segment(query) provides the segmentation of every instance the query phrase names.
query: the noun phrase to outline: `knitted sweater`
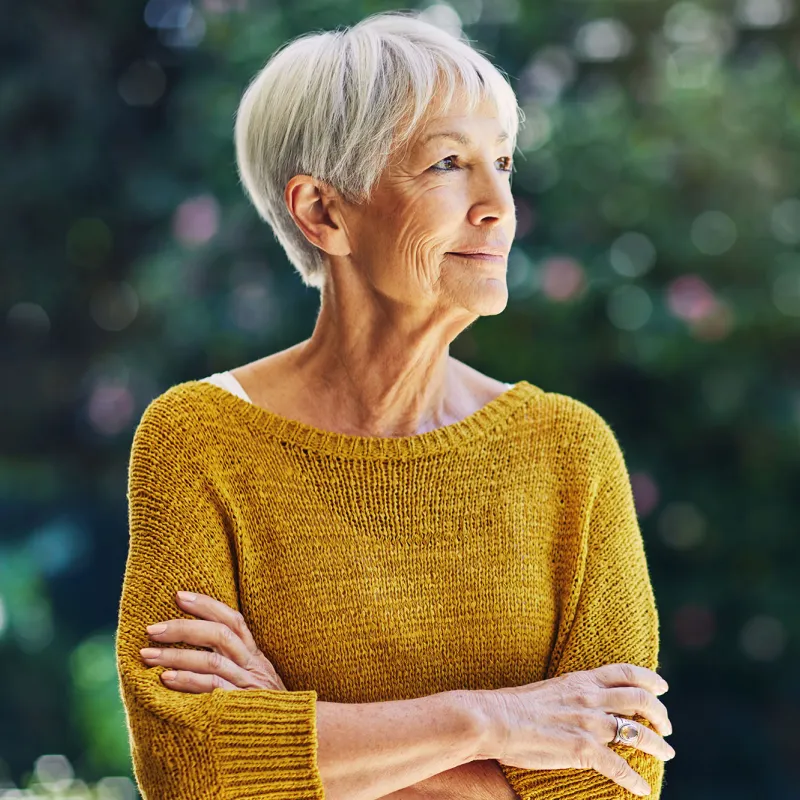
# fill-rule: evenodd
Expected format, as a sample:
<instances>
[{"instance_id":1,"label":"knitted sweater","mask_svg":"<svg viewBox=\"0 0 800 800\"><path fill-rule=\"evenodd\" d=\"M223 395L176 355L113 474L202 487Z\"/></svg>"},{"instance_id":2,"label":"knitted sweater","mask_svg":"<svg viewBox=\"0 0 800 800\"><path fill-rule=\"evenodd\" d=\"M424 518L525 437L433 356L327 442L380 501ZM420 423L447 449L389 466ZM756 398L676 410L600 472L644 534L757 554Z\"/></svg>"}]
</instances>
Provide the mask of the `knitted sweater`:
<instances>
[{"instance_id":1,"label":"knitted sweater","mask_svg":"<svg viewBox=\"0 0 800 800\"><path fill-rule=\"evenodd\" d=\"M363 437L330 432L270 412L210 383L190 381L170 387L147 406L136 430L131 451L128 488L130 540L118 616L117 667L129 731L135 776L145 800L308 800L325 797L317 763L316 701L363 703L414 698L449 690L513 687L618 661L658 667L659 622L625 460L612 429L597 412L579 401L521 381L464 420L411 437ZM152 622L191 616L175 605L176 590L204 592L241 612L260 649L273 664L288 690L245 690L190 694L166 688L158 677L165 668L144 666L138 650L150 643L145 628ZM592 769L531 770L502 765L503 772L521 799L633 798L634 794ZM664 763L632 746L608 745L649 782L654 800L660 797Z\"/></svg>"}]
</instances>

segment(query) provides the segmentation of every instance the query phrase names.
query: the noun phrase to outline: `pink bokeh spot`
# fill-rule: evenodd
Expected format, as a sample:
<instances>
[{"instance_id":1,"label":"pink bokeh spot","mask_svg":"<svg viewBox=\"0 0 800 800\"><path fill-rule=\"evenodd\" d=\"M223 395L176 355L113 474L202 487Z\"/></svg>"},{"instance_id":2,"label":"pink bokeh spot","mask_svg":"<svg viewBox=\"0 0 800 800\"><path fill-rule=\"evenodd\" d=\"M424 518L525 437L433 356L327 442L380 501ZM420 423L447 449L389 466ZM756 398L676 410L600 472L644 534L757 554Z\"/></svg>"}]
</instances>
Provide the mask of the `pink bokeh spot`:
<instances>
[{"instance_id":1,"label":"pink bokeh spot","mask_svg":"<svg viewBox=\"0 0 800 800\"><path fill-rule=\"evenodd\" d=\"M575 259L564 256L557 256L546 259L542 265L542 272L541 287L543 292L549 299L557 301L565 301L571 299L580 293L585 284L585 276L583 268Z\"/></svg>"},{"instance_id":2,"label":"pink bokeh spot","mask_svg":"<svg viewBox=\"0 0 800 800\"><path fill-rule=\"evenodd\" d=\"M126 428L131 421L134 409L134 399L131 392L126 386L118 384L101 382L93 390L88 403L88 417L95 430L104 435L112 436L119 433Z\"/></svg>"},{"instance_id":3,"label":"pink bokeh spot","mask_svg":"<svg viewBox=\"0 0 800 800\"><path fill-rule=\"evenodd\" d=\"M218 202L212 195L207 194L185 200L179 205L174 214L172 224L173 234L177 240L186 245L197 245L207 243L218 232L220 211Z\"/></svg>"},{"instance_id":4,"label":"pink bokeh spot","mask_svg":"<svg viewBox=\"0 0 800 800\"><path fill-rule=\"evenodd\" d=\"M637 515L642 518L650 514L657 505L659 501L660 494L656 484L649 474L642 472L634 472L630 477Z\"/></svg>"},{"instance_id":5,"label":"pink bokeh spot","mask_svg":"<svg viewBox=\"0 0 800 800\"><path fill-rule=\"evenodd\" d=\"M722 301L718 301L714 310L707 316L693 323L691 329L693 336L699 340L714 341L721 340L731 333L735 322L733 310L728 304Z\"/></svg>"},{"instance_id":6,"label":"pink bokeh spot","mask_svg":"<svg viewBox=\"0 0 800 800\"><path fill-rule=\"evenodd\" d=\"M686 321L693 322L703 319L714 313L717 307L717 299L711 287L699 276L695 274L689 274L678 277L667 286L667 300L670 311L677 317Z\"/></svg>"}]
</instances>

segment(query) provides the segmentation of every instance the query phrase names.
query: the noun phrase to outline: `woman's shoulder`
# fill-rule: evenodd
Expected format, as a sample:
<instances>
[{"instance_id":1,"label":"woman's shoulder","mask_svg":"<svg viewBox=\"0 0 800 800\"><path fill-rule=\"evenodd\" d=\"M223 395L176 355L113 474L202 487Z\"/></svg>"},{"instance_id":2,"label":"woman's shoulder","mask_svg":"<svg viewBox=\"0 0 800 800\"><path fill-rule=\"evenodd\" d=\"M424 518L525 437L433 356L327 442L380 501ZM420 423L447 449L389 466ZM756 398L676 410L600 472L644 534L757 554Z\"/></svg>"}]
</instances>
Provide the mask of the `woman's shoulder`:
<instances>
[{"instance_id":1,"label":"woman's shoulder","mask_svg":"<svg viewBox=\"0 0 800 800\"><path fill-rule=\"evenodd\" d=\"M201 380L189 380L170 386L147 402L136 427L134 437L156 436L172 443L177 441L196 446L203 429L215 424L219 418L219 409L209 382Z\"/></svg>"},{"instance_id":2,"label":"woman's shoulder","mask_svg":"<svg viewBox=\"0 0 800 800\"><path fill-rule=\"evenodd\" d=\"M536 394L536 416L538 433L557 444L558 448L576 457L586 457L591 459L599 453L620 449L616 434L609 419L587 402L571 395L554 391L542 390Z\"/></svg>"},{"instance_id":3,"label":"woman's shoulder","mask_svg":"<svg viewBox=\"0 0 800 800\"><path fill-rule=\"evenodd\" d=\"M592 406L577 397L553 391L545 391L542 396L545 401L553 410L554 415L562 422L600 430L609 426L608 421Z\"/></svg>"}]
</instances>

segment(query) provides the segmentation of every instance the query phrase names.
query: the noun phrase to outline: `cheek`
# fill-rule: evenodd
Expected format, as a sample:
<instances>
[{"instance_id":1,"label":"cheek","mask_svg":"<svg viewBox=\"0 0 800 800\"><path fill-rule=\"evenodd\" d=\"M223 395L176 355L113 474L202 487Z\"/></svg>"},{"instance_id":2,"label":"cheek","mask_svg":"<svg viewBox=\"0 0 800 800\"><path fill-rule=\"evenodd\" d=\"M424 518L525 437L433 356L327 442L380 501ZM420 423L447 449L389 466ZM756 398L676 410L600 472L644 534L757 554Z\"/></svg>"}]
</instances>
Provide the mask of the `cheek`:
<instances>
[{"instance_id":1,"label":"cheek","mask_svg":"<svg viewBox=\"0 0 800 800\"><path fill-rule=\"evenodd\" d=\"M410 198L396 212L397 227L394 243L398 253L404 258L413 258L423 264L433 255L442 255L449 247L453 246L455 232L459 229L461 209L451 193L443 187L437 187Z\"/></svg>"}]
</instances>

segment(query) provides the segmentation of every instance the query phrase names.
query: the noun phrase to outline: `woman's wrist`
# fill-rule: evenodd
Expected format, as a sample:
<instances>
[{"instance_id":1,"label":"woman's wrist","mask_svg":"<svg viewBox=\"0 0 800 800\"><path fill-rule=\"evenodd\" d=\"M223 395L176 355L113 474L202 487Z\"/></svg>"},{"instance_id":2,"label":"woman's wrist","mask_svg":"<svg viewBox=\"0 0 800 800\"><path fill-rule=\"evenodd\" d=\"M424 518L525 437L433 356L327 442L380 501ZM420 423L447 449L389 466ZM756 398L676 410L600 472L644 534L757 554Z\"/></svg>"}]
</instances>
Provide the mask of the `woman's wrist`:
<instances>
[{"instance_id":1,"label":"woman's wrist","mask_svg":"<svg viewBox=\"0 0 800 800\"><path fill-rule=\"evenodd\" d=\"M465 690L458 693L462 701L474 720L475 737L472 761L494 760L503 756L506 730L503 724L503 716L501 712L499 692L492 690Z\"/></svg>"}]
</instances>

